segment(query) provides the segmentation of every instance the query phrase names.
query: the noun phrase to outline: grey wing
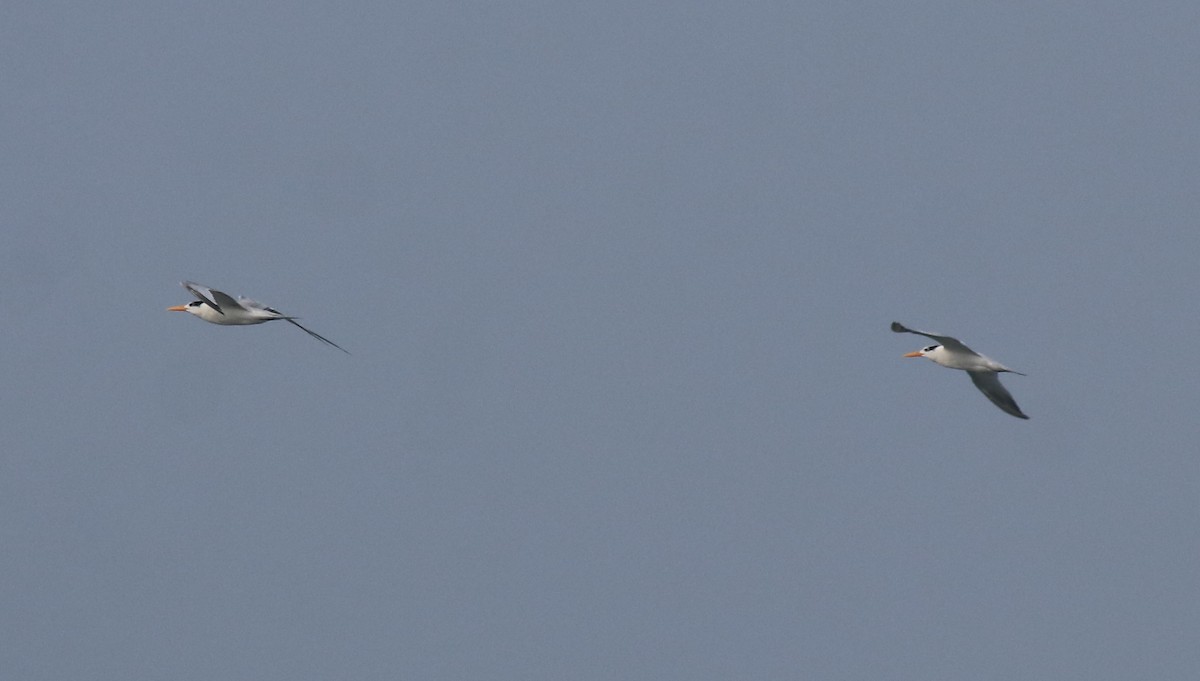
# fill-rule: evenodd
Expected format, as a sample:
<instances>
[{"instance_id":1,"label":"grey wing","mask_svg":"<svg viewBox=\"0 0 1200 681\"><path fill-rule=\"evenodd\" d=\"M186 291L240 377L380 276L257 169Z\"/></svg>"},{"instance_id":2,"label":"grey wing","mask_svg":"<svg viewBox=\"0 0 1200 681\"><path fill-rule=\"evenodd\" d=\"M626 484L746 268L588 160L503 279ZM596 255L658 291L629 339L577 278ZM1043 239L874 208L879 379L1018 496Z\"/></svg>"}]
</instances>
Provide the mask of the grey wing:
<instances>
[{"instance_id":1,"label":"grey wing","mask_svg":"<svg viewBox=\"0 0 1200 681\"><path fill-rule=\"evenodd\" d=\"M976 387L992 402L1003 411L1013 416L1027 420L1029 417L1023 413L1011 395L1000 382L997 373L988 371L983 372L977 371L968 371L969 376Z\"/></svg>"},{"instance_id":2,"label":"grey wing","mask_svg":"<svg viewBox=\"0 0 1200 681\"><path fill-rule=\"evenodd\" d=\"M952 337L911 329L906 327L898 322L893 321L891 325L891 331L899 333L911 333L924 336L934 340L949 350L960 350L976 354L976 353L958 340Z\"/></svg>"},{"instance_id":3,"label":"grey wing","mask_svg":"<svg viewBox=\"0 0 1200 681\"><path fill-rule=\"evenodd\" d=\"M214 289L209 289L213 297L220 306L224 309L230 310L245 309L237 300L225 293Z\"/></svg>"},{"instance_id":4,"label":"grey wing","mask_svg":"<svg viewBox=\"0 0 1200 681\"><path fill-rule=\"evenodd\" d=\"M224 314L220 306L214 297L212 289L193 282L185 281L180 284L190 292L198 300L207 304L219 313Z\"/></svg>"},{"instance_id":5,"label":"grey wing","mask_svg":"<svg viewBox=\"0 0 1200 681\"><path fill-rule=\"evenodd\" d=\"M277 314L283 314L255 300L240 295L237 300L238 304L243 307L249 309L254 309L263 310L276 313Z\"/></svg>"}]
</instances>

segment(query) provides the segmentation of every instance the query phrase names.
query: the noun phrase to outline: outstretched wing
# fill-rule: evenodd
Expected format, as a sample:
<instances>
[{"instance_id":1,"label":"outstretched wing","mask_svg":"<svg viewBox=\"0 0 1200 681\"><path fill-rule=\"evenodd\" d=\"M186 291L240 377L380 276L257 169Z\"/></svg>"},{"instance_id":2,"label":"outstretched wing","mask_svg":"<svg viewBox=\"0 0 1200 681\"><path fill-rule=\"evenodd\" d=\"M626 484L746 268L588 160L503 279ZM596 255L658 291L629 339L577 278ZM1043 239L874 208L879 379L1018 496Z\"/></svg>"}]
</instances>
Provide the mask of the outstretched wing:
<instances>
[{"instance_id":1,"label":"outstretched wing","mask_svg":"<svg viewBox=\"0 0 1200 681\"><path fill-rule=\"evenodd\" d=\"M268 306L257 301L243 296L238 296L237 303L244 308L262 310L282 315L279 311L273 309Z\"/></svg>"},{"instance_id":2,"label":"outstretched wing","mask_svg":"<svg viewBox=\"0 0 1200 681\"><path fill-rule=\"evenodd\" d=\"M992 402L1003 411L1013 416L1024 419L1030 418L1023 413L1011 395L1000 382L997 373L989 371L968 371L969 376L976 387Z\"/></svg>"},{"instance_id":3,"label":"outstretched wing","mask_svg":"<svg viewBox=\"0 0 1200 681\"><path fill-rule=\"evenodd\" d=\"M191 293L198 300L206 304L220 314L224 314L223 310L216 300L211 289L193 282L185 281L180 284Z\"/></svg>"},{"instance_id":4,"label":"outstretched wing","mask_svg":"<svg viewBox=\"0 0 1200 681\"><path fill-rule=\"evenodd\" d=\"M223 310L243 310L245 309L237 300L225 293L214 289L209 289L213 297Z\"/></svg>"},{"instance_id":5,"label":"outstretched wing","mask_svg":"<svg viewBox=\"0 0 1200 681\"><path fill-rule=\"evenodd\" d=\"M893 321L890 328L893 332L902 333L910 333L924 336L936 341L948 350L953 351L964 351L973 354L978 354L956 339L952 337L911 329L906 327L898 322Z\"/></svg>"}]
</instances>

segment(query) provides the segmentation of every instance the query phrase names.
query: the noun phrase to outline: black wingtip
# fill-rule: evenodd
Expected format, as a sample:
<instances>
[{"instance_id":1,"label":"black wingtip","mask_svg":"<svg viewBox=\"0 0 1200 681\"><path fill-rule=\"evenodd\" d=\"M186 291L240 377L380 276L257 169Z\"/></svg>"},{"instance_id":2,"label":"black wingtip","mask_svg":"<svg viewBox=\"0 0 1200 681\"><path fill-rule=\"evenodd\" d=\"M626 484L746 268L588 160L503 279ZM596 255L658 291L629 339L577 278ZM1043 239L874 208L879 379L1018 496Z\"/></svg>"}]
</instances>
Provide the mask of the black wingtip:
<instances>
[{"instance_id":1,"label":"black wingtip","mask_svg":"<svg viewBox=\"0 0 1200 681\"><path fill-rule=\"evenodd\" d=\"M890 326L891 330L898 333L903 332L907 332L906 328L898 322L893 321Z\"/></svg>"}]
</instances>

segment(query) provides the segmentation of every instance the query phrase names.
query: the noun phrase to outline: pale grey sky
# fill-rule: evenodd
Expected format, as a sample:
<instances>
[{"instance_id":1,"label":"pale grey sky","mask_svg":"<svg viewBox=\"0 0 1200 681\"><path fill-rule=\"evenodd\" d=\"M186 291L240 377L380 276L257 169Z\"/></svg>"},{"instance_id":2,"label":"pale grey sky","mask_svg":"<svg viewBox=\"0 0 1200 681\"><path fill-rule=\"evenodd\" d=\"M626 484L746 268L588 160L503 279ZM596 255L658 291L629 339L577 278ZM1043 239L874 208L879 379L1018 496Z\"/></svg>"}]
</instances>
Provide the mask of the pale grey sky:
<instances>
[{"instance_id":1,"label":"pale grey sky","mask_svg":"<svg viewBox=\"0 0 1200 681\"><path fill-rule=\"evenodd\" d=\"M118 3L13 2L0 7L0 191L5 225L0 232L0 677L15 679L603 679L1192 680L1200 663L1198 454L1197 311L1200 7L1188 2L998 3L696 2ZM900 356L925 342L888 331L890 321L948 333L1029 376L1004 379L1031 421L1012 419L987 402L962 374ZM181 278L263 300L347 348L348 357L283 324L224 329L164 309L189 300Z\"/></svg>"}]
</instances>

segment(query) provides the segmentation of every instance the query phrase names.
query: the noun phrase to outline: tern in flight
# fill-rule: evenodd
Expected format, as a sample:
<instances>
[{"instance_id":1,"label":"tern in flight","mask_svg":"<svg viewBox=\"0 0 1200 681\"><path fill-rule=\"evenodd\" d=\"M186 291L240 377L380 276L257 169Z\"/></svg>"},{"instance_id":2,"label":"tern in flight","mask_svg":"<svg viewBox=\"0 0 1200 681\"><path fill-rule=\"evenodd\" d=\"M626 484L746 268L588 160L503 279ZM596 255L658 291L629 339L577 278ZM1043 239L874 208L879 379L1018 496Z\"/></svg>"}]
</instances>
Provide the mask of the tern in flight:
<instances>
[{"instance_id":1,"label":"tern in flight","mask_svg":"<svg viewBox=\"0 0 1200 681\"><path fill-rule=\"evenodd\" d=\"M1000 382L997 374L1007 372L1025 376L993 360L975 352L956 339L951 337L910 329L897 322L892 322L891 330L898 333L911 333L925 336L938 342L918 351L907 353L904 357L925 357L942 366L966 371L974 384L987 398L1003 411L1013 416L1023 419L1029 419L1020 409L1011 395Z\"/></svg>"},{"instance_id":2,"label":"tern in flight","mask_svg":"<svg viewBox=\"0 0 1200 681\"><path fill-rule=\"evenodd\" d=\"M223 325L253 325L275 320L284 320L302 330L311 336L348 354L344 348L301 325L292 317L245 297L233 298L226 293L191 282L184 282L180 284L198 299L186 305L168 307L168 311L181 311L190 313L207 322Z\"/></svg>"}]
</instances>

